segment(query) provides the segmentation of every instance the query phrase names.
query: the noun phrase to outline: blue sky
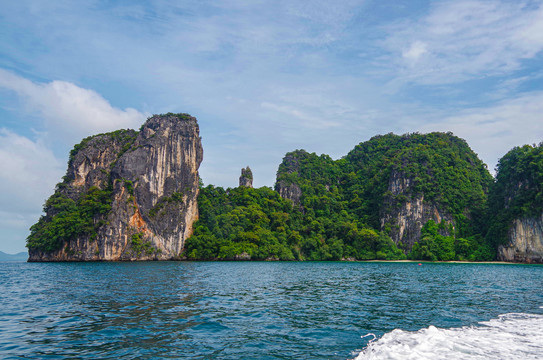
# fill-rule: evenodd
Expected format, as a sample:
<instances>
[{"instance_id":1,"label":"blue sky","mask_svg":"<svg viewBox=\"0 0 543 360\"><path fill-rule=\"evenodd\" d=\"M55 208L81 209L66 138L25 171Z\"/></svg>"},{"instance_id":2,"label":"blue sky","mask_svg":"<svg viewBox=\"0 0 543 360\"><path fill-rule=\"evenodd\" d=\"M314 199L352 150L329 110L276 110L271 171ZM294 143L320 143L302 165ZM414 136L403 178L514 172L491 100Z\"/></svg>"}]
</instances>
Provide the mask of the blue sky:
<instances>
[{"instance_id":1,"label":"blue sky","mask_svg":"<svg viewBox=\"0 0 543 360\"><path fill-rule=\"evenodd\" d=\"M167 1L63 1L19 0L2 2L0 9L0 182L0 250L11 253L23 251L29 226L39 218L42 205L66 170L68 151L85 136L121 128L138 128L151 113L186 112L198 117L204 148L204 161L199 171L205 184L236 187L241 168L249 165L253 170L256 186L273 186L276 171L285 153L299 148L340 158L357 144L377 134L414 132L449 131L465 139L492 171L498 159L514 146L543 142L543 1L395 1L357 0L337 1Z\"/></svg>"}]
</instances>

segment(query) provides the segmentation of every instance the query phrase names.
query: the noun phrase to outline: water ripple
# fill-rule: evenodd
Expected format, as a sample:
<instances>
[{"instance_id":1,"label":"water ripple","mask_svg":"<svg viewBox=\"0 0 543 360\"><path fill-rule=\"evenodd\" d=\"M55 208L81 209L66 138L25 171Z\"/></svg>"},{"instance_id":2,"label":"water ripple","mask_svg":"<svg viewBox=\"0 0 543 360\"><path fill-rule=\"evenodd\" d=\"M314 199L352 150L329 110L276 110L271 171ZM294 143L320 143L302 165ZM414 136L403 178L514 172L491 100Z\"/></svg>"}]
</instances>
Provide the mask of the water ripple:
<instances>
[{"instance_id":1,"label":"water ripple","mask_svg":"<svg viewBox=\"0 0 543 360\"><path fill-rule=\"evenodd\" d=\"M414 332L433 326L438 328L467 327L513 312L542 313L543 266L426 264L422 267L409 263L288 263L251 262L241 263L219 262L150 262L146 263L64 263L60 264L0 263L0 357L10 359L43 358L120 359L182 358L199 359L299 359L345 359L353 357L352 350L364 348L373 337L360 337L371 332L379 338L395 329Z\"/></svg>"}]
</instances>

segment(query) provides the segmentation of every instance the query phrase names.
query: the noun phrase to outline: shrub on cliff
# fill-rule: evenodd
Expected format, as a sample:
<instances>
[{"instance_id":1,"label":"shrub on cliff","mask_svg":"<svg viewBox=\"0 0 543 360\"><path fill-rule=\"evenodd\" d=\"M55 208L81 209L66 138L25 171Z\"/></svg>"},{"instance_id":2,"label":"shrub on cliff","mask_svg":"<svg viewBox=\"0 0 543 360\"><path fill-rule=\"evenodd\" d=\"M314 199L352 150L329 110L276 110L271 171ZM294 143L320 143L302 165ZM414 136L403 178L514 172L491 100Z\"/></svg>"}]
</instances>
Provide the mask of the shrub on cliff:
<instances>
[{"instance_id":1,"label":"shrub on cliff","mask_svg":"<svg viewBox=\"0 0 543 360\"><path fill-rule=\"evenodd\" d=\"M44 213L52 214L50 217L42 216L37 223L30 228L31 232L27 239L27 248L50 252L60 249L65 241L80 236L86 236L92 241L97 235L96 230L103 224L105 216L111 209L111 189L101 190L96 187L91 187L77 202L60 193L56 193L47 200L44 207Z\"/></svg>"}]
</instances>

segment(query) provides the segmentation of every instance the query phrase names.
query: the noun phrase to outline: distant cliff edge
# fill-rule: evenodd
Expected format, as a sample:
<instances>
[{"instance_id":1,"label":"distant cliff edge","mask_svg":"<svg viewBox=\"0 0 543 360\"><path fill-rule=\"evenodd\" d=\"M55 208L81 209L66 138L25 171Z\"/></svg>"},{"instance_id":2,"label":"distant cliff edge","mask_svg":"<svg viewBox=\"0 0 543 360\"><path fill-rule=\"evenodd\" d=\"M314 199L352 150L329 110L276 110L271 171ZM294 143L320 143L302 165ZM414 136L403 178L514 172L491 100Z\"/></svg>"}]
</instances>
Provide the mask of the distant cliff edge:
<instances>
[{"instance_id":1,"label":"distant cliff edge","mask_svg":"<svg viewBox=\"0 0 543 360\"><path fill-rule=\"evenodd\" d=\"M543 143L536 145L525 145L521 147L515 147L499 160L496 177L490 196L488 215L490 227L487 237L490 241L495 241L498 249L497 260L528 263L543 263Z\"/></svg>"},{"instance_id":2,"label":"distant cliff edge","mask_svg":"<svg viewBox=\"0 0 543 360\"><path fill-rule=\"evenodd\" d=\"M184 247L184 242L192 233L193 222L198 218L197 198L199 189L199 178L198 169L203 157L203 151L196 118L183 114L170 114L156 115L148 119L139 132L132 130L122 130L86 138L71 151L66 175L43 207L45 214L32 228L26 244L29 249L29 261L159 260L178 259Z\"/></svg>"}]
</instances>

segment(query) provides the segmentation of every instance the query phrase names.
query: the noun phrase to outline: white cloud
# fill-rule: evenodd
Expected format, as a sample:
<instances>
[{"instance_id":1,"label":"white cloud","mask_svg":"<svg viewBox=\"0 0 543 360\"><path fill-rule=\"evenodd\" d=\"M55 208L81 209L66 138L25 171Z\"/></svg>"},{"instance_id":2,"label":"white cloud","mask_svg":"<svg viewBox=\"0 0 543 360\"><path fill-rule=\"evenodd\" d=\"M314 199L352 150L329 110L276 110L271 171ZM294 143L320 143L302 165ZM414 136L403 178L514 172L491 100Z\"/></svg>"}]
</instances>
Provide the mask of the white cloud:
<instances>
[{"instance_id":1,"label":"white cloud","mask_svg":"<svg viewBox=\"0 0 543 360\"><path fill-rule=\"evenodd\" d=\"M481 158L489 166L489 170L493 170L499 159L508 151L514 147L526 144L540 143L543 139L543 92L536 92L519 96L513 99L506 100L487 108L472 108L461 111L458 115L450 116L437 123L424 125L420 130L425 132L434 131L451 131L456 135L465 139L472 148L479 154Z\"/></svg>"},{"instance_id":2,"label":"white cloud","mask_svg":"<svg viewBox=\"0 0 543 360\"><path fill-rule=\"evenodd\" d=\"M0 227L2 231L0 235L0 245L3 250L14 253L24 250L24 240L27 236L29 227L38 220L44 200L53 192L54 186L61 178L65 170L65 164L57 159L52 152L40 141L34 141L1 127L0 132L0 163L3 169L0 173L0 188L4 190L0 192Z\"/></svg>"},{"instance_id":3,"label":"white cloud","mask_svg":"<svg viewBox=\"0 0 543 360\"><path fill-rule=\"evenodd\" d=\"M60 181L63 174L65 165L55 157L52 151L39 141L34 141L3 128L0 131L0 164L2 164L2 172L0 172L0 188L4 189L0 194L0 209L8 209L12 212L33 213L40 209L45 198L51 194L55 184Z\"/></svg>"},{"instance_id":4,"label":"white cloud","mask_svg":"<svg viewBox=\"0 0 543 360\"><path fill-rule=\"evenodd\" d=\"M51 134L68 135L77 139L91 134L110 131L122 128L137 128L144 122L146 115L130 107L124 110L112 107L107 100L93 90L85 89L64 81L53 81L49 83L36 83L7 71L0 69L0 87L14 91L34 110L44 118L46 130Z\"/></svg>"},{"instance_id":5,"label":"white cloud","mask_svg":"<svg viewBox=\"0 0 543 360\"><path fill-rule=\"evenodd\" d=\"M54 81L47 83L36 83L7 71L0 69L0 87L14 92L32 112L37 114L44 122L39 126L40 132L37 140L30 139L6 128L0 128L0 163L2 167L0 174L0 188L4 189L0 194L0 209L2 233L0 237L0 246L13 252L24 250L24 240L28 234L28 227L38 220L44 200L53 193L55 184L60 181L65 171L65 163L55 156L52 145L64 149L84 137L92 134L126 128L138 128L144 121L147 116L134 109L121 110L110 105L108 101L94 91L82 88L68 82ZM67 156L62 149L62 157Z\"/></svg>"},{"instance_id":6,"label":"white cloud","mask_svg":"<svg viewBox=\"0 0 543 360\"><path fill-rule=\"evenodd\" d=\"M425 17L412 21L405 21L390 28L390 34L385 43L392 54L398 54L390 60L405 81L412 81L428 84L452 83L474 78L505 74L520 69L524 60L533 58L539 55L543 49L543 5L538 1L536 7L525 2L485 1L466 0L455 1L436 2ZM407 51L404 44L411 44Z\"/></svg>"},{"instance_id":7,"label":"white cloud","mask_svg":"<svg viewBox=\"0 0 543 360\"><path fill-rule=\"evenodd\" d=\"M264 109L270 110L276 114L272 115L277 119L276 122L282 122L285 124L291 123L290 124L296 127L302 127L308 129L328 129L326 128L341 126L338 122L323 118L322 115L311 114L299 109L299 107L288 105L281 105L268 102L263 102L260 106ZM293 119L299 120L294 122ZM280 113L278 117L276 113Z\"/></svg>"},{"instance_id":8,"label":"white cloud","mask_svg":"<svg viewBox=\"0 0 543 360\"><path fill-rule=\"evenodd\" d=\"M407 50L402 53L402 56L408 60L414 61L418 60L421 56L428 52L427 50L427 46L424 42L418 41L414 41L411 45Z\"/></svg>"}]
</instances>

